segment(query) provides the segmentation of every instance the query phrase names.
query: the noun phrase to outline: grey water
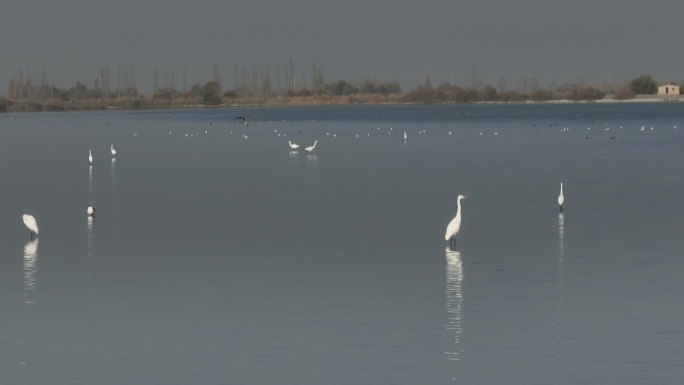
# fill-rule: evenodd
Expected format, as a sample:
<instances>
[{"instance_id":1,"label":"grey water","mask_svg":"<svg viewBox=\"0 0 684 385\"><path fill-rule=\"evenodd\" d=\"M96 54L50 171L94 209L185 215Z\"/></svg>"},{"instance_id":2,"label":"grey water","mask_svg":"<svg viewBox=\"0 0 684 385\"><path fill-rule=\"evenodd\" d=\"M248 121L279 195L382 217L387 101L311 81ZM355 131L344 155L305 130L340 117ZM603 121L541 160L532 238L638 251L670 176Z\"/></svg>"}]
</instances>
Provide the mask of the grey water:
<instances>
[{"instance_id":1,"label":"grey water","mask_svg":"<svg viewBox=\"0 0 684 385\"><path fill-rule=\"evenodd\" d=\"M684 105L679 103L628 104L389 106L308 107L2 114L0 122L0 384L676 384L684 377L684 241L684 175ZM463 194L462 225L454 250L448 250L443 231L455 214L457 194ZM41 232L34 242L21 221L21 213L34 214ZM304 147L319 141L313 153L290 152L288 139ZM556 201L562 181L566 200L562 216ZM89 202L96 208L94 220L85 215ZM113 161L108 149L112 143L119 153ZM88 150L93 152L94 164L88 167Z\"/></svg>"}]
</instances>

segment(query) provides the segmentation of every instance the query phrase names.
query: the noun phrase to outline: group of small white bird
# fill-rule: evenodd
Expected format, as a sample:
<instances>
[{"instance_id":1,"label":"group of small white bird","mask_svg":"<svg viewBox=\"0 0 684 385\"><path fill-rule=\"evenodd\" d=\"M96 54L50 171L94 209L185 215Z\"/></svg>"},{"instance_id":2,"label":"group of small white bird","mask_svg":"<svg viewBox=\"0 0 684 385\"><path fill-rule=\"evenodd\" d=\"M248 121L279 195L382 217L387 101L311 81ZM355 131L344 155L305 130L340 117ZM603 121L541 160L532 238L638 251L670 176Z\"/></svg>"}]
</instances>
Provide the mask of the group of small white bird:
<instances>
[{"instance_id":1,"label":"group of small white bird","mask_svg":"<svg viewBox=\"0 0 684 385\"><path fill-rule=\"evenodd\" d=\"M446 229L445 238L446 241L449 241L449 246L452 251L455 246L455 237L460 231L462 217L461 212L461 200L467 197L463 195L458 195L457 200L457 210L456 215L449 223ZM560 186L560 192L557 200L559 207L560 212L563 212L564 197L563 188L563 184L561 181Z\"/></svg>"},{"instance_id":2,"label":"group of small white bird","mask_svg":"<svg viewBox=\"0 0 684 385\"><path fill-rule=\"evenodd\" d=\"M30 231L30 239L33 240L38 235L39 231L38 225L36 220L34 216L29 214L23 214L22 217L23 222ZM87 206L86 213L89 218L95 218L95 210L92 203ZM117 158L117 152L112 143L110 147L110 152L113 160ZM92 150L89 150L88 161L91 168L93 165L93 159Z\"/></svg>"},{"instance_id":3,"label":"group of small white bird","mask_svg":"<svg viewBox=\"0 0 684 385\"><path fill-rule=\"evenodd\" d=\"M289 147L290 147L292 151L299 151L297 150L301 147L298 144L294 143L292 143L289 139L288 141ZM308 153L312 153L315 148L317 144L318 140L315 140L314 144L310 146L304 148L304 150Z\"/></svg>"}]
</instances>

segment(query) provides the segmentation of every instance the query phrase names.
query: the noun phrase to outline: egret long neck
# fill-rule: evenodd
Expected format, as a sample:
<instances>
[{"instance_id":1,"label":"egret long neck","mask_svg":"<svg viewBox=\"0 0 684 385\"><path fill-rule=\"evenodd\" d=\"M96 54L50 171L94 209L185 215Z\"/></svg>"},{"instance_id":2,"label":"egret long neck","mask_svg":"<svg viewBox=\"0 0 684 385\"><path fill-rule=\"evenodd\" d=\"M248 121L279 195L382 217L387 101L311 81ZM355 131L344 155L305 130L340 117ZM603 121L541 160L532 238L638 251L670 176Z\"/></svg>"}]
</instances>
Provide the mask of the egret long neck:
<instances>
[{"instance_id":1,"label":"egret long neck","mask_svg":"<svg viewBox=\"0 0 684 385\"><path fill-rule=\"evenodd\" d=\"M563 184L561 181L560 191L560 195L563 196Z\"/></svg>"},{"instance_id":2,"label":"egret long neck","mask_svg":"<svg viewBox=\"0 0 684 385\"><path fill-rule=\"evenodd\" d=\"M460 218L461 216L461 205L460 203L461 199L458 199L457 202L457 209L456 218Z\"/></svg>"}]
</instances>

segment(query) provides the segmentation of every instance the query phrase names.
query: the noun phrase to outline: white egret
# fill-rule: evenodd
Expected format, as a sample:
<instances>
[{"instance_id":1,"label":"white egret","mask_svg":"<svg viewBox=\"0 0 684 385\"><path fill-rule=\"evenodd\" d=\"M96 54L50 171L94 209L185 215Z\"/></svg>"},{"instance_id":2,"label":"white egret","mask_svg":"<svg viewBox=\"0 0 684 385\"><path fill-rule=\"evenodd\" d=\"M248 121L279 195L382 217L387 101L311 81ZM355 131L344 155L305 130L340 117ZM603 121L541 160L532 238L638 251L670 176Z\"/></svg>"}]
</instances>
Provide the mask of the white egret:
<instances>
[{"instance_id":1,"label":"white egret","mask_svg":"<svg viewBox=\"0 0 684 385\"><path fill-rule=\"evenodd\" d=\"M563 191L563 184L561 181L560 188L560 193L558 197L558 202L561 214L563 211L564 196Z\"/></svg>"},{"instance_id":2,"label":"white egret","mask_svg":"<svg viewBox=\"0 0 684 385\"><path fill-rule=\"evenodd\" d=\"M34 236L37 236L39 231L36 220L32 215L28 214L23 214L22 217L23 222L25 225L30 231L30 238L34 240Z\"/></svg>"},{"instance_id":3,"label":"white egret","mask_svg":"<svg viewBox=\"0 0 684 385\"><path fill-rule=\"evenodd\" d=\"M460 230L461 220L461 200L467 197L463 195L458 195L457 202L457 211L456 215L447 226L445 236L445 240L450 241L450 246L455 246L455 237Z\"/></svg>"},{"instance_id":4,"label":"white egret","mask_svg":"<svg viewBox=\"0 0 684 385\"><path fill-rule=\"evenodd\" d=\"M407 140L407 133L408 132L404 131L403 136L404 140Z\"/></svg>"},{"instance_id":5,"label":"white egret","mask_svg":"<svg viewBox=\"0 0 684 385\"><path fill-rule=\"evenodd\" d=\"M95 211L92 205L93 204L89 204L87 208L87 216L90 217L94 217L95 215Z\"/></svg>"},{"instance_id":6,"label":"white egret","mask_svg":"<svg viewBox=\"0 0 684 385\"><path fill-rule=\"evenodd\" d=\"M88 155L89 164L92 165L93 161L92 151L90 149L89 151L89 157Z\"/></svg>"},{"instance_id":7,"label":"white egret","mask_svg":"<svg viewBox=\"0 0 684 385\"><path fill-rule=\"evenodd\" d=\"M117 152L115 148L114 149L113 144L111 144L110 151L113 158L115 158L117 156Z\"/></svg>"},{"instance_id":8,"label":"white egret","mask_svg":"<svg viewBox=\"0 0 684 385\"><path fill-rule=\"evenodd\" d=\"M293 143L289 140L288 139L288 143L290 147L292 150L296 150L299 149L300 146L298 145L299 144Z\"/></svg>"},{"instance_id":9,"label":"white egret","mask_svg":"<svg viewBox=\"0 0 684 385\"><path fill-rule=\"evenodd\" d=\"M304 149L309 153L311 153L315 148L318 141L316 139L314 143L312 146L309 146Z\"/></svg>"}]
</instances>

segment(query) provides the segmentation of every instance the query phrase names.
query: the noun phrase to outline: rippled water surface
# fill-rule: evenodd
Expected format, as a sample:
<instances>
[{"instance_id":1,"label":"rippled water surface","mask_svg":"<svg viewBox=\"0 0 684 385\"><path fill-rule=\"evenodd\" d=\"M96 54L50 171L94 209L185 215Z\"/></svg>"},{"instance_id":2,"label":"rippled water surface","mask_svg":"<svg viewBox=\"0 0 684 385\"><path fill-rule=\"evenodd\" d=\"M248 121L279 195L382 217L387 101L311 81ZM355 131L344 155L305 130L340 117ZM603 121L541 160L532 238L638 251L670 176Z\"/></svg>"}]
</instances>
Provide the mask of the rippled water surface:
<instances>
[{"instance_id":1,"label":"rippled water surface","mask_svg":"<svg viewBox=\"0 0 684 385\"><path fill-rule=\"evenodd\" d=\"M0 120L0 384L678 384L684 376L684 279L684 202L684 104L659 104L579 105L358 106L289 108L238 108L209 110L3 114ZM456 196L463 193L463 221L455 249L449 250L442 234L456 211ZM26 212L35 215L41 232L34 242L19 217ZM288 139L305 147L319 141L312 155L289 151ZM565 202L562 216L556 203L560 182L564 183ZM91 201L97 216L89 221L85 209ZM114 161L109 153L111 143L119 152ZM94 164L88 167L88 150L93 152Z\"/></svg>"}]
</instances>

